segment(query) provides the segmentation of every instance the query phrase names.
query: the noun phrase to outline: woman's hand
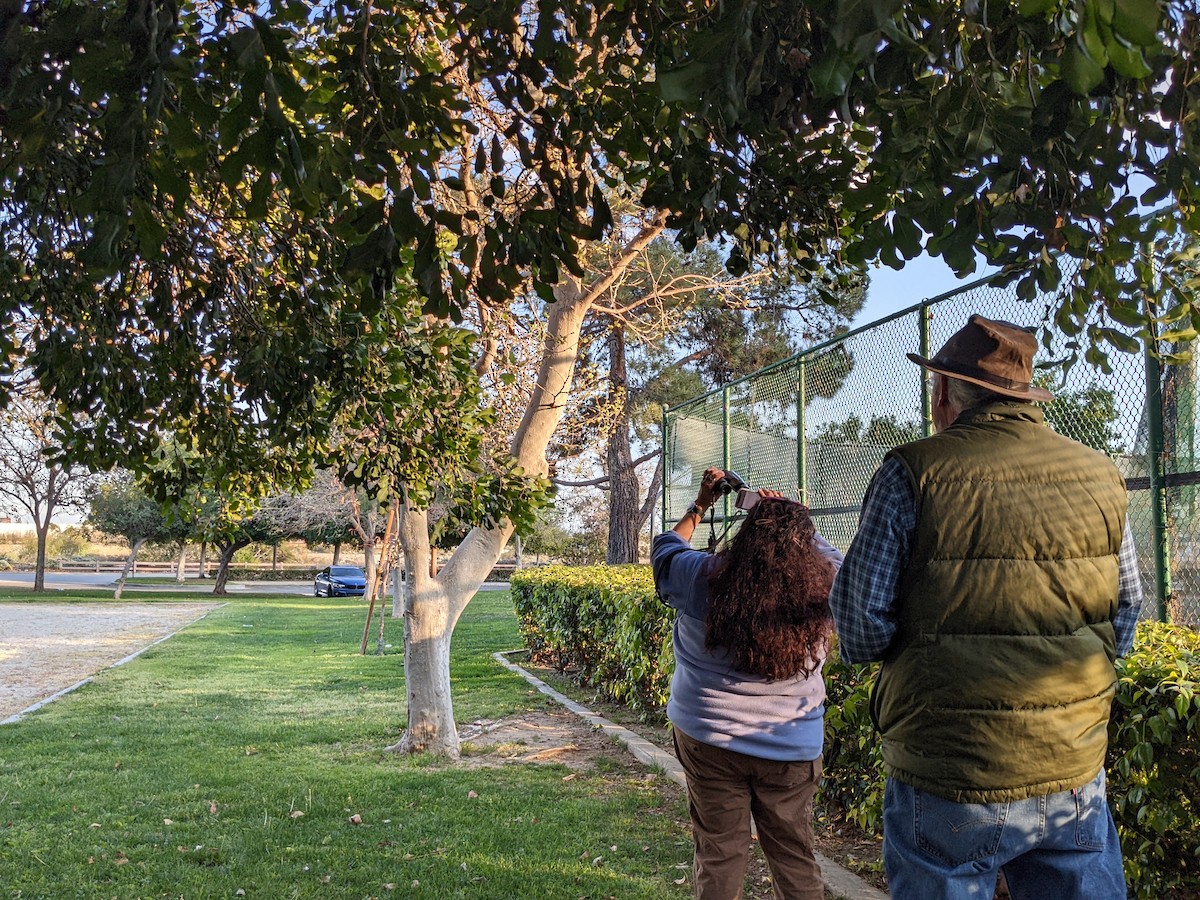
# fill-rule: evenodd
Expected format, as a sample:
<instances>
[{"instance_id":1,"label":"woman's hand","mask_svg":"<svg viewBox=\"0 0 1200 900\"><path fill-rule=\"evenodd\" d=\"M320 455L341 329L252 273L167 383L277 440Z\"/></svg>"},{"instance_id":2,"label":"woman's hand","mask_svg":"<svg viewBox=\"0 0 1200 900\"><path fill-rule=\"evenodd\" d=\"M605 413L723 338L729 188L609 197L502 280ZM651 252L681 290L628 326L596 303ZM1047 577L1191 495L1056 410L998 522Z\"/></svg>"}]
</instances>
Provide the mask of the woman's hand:
<instances>
[{"instance_id":1,"label":"woman's hand","mask_svg":"<svg viewBox=\"0 0 1200 900\"><path fill-rule=\"evenodd\" d=\"M712 506L715 498L713 493L715 485L725 476L725 471L715 467L708 467L702 477L696 500L696 505L702 507L706 510Z\"/></svg>"}]
</instances>

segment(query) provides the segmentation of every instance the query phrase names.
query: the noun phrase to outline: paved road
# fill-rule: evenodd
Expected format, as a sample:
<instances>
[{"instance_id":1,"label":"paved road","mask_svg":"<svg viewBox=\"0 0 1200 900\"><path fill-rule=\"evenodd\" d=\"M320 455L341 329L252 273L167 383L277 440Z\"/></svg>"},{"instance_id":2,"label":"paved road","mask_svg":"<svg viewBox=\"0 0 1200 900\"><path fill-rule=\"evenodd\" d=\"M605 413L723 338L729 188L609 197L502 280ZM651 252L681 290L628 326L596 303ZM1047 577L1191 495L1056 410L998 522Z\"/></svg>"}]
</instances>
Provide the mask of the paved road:
<instances>
[{"instance_id":1,"label":"paved road","mask_svg":"<svg viewBox=\"0 0 1200 900\"><path fill-rule=\"evenodd\" d=\"M106 586L114 583L119 575L115 573L86 573L72 572L68 573L47 571L44 576L47 589L63 589L75 587L87 587ZM34 581L34 572L0 572L0 586L9 587L31 587Z\"/></svg>"},{"instance_id":2,"label":"paved road","mask_svg":"<svg viewBox=\"0 0 1200 900\"><path fill-rule=\"evenodd\" d=\"M84 587L112 587L119 577L117 573L56 572L46 571L45 578L47 590L65 590ZM230 593L247 592L292 595L312 595L313 587L311 580L299 581L273 581L229 582L227 586ZM193 580L182 584L171 583L140 584L138 577L127 580L126 593L141 591L174 592L212 594L212 580L200 581ZM35 578L32 572L0 572L0 587L31 587ZM480 589L485 591L508 590L508 584L500 582L482 584Z\"/></svg>"}]
</instances>

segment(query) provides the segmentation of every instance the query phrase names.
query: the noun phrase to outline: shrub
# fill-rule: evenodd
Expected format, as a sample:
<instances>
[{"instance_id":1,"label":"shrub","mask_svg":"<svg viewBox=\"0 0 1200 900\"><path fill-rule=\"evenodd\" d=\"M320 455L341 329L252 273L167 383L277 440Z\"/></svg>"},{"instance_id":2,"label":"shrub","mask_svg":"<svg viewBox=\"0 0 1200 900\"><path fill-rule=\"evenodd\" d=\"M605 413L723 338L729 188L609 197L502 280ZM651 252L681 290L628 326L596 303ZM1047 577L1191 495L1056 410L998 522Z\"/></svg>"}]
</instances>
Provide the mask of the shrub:
<instances>
[{"instance_id":1,"label":"shrub","mask_svg":"<svg viewBox=\"0 0 1200 900\"><path fill-rule=\"evenodd\" d=\"M584 684L595 688L603 695L643 712L665 708L674 663L670 639L673 612L656 599L650 569L643 565L579 567L547 566L512 573L511 586L522 636L536 661L577 675Z\"/></svg>"},{"instance_id":2,"label":"shrub","mask_svg":"<svg viewBox=\"0 0 1200 900\"><path fill-rule=\"evenodd\" d=\"M1114 817L1122 838L1126 872L1135 897L1142 898L1200 895L1200 683L1200 634L1180 627L1151 622L1140 623L1133 651L1118 663L1118 691L1111 724L1107 770Z\"/></svg>"},{"instance_id":3,"label":"shrub","mask_svg":"<svg viewBox=\"0 0 1200 900\"><path fill-rule=\"evenodd\" d=\"M823 670L827 692L825 715L825 743L822 782L815 801L825 815L849 820L867 833L880 833L882 826L882 808L885 783L881 742L870 719L870 695L878 664L859 665L842 662L834 645Z\"/></svg>"}]
</instances>

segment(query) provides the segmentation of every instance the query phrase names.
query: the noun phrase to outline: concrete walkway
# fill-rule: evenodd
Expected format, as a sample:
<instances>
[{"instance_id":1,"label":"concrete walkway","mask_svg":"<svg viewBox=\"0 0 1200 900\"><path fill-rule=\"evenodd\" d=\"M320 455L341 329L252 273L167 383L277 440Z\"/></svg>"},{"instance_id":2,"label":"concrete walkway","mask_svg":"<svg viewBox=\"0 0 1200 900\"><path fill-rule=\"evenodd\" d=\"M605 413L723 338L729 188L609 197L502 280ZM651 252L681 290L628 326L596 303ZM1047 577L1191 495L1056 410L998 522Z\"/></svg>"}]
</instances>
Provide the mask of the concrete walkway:
<instances>
[{"instance_id":1,"label":"concrete walkway","mask_svg":"<svg viewBox=\"0 0 1200 900\"><path fill-rule=\"evenodd\" d=\"M494 658L507 669L520 675L536 688L605 733L623 742L637 759L647 765L661 770L674 781L686 788L686 778L681 766L672 754L637 734L602 717L562 694L526 670L510 661L505 653L494 653ZM874 887L850 871L817 852L817 860L821 868L827 893L843 900L887 900L888 895ZM521 650L509 652L513 654L526 653Z\"/></svg>"}]
</instances>

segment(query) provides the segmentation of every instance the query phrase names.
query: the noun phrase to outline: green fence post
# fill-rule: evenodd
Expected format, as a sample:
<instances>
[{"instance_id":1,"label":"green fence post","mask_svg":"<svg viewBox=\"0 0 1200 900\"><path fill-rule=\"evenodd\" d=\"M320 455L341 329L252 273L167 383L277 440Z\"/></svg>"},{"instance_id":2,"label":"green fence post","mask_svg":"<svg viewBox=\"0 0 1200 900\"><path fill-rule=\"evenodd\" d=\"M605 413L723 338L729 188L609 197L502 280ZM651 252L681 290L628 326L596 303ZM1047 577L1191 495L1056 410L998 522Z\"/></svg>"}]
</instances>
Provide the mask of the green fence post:
<instances>
[{"instance_id":1,"label":"green fence post","mask_svg":"<svg viewBox=\"0 0 1200 900\"><path fill-rule=\"evenodd\" d=\"M803 357L798 361L797 418L797 479L798 499L803 503L807 503L807 450L805 417L806 395L806 362Z\"/></svg>"},{"instance_id":2,"label":"green fence post","mask_svg":"<svg viewBox=\"0 0 1200 900\"><path fill-rule=\"evenodd\" d=\"M731 426L730 399L730 389L727 384L722 391L723 412L722 449L722 469L728 472L731 462L730 437ZM723 502L723 516L726 522L730 519L731 510L730 506L731 500L729 493L724 495Z\"/></svg>"},{"instance_id":3,"label":"green fence post","mask_svg":"<svg viewBox=\"0 0 1200 900\"><path fill-rule=\"evenodd\" d=\"M927 437L933 434L932 401L930 390L931 375L922 367L920 371L921 383L921 399L923 435ZM919 307L919 355L927 359L931 357L931 333L932 305L927 302Z\"/></svg>"},{"instance_id":4,"label":"green fence post","mask_svg":"<svg viewBox=\"0 0 1200 900\"><path fill-rule=\"evenodd\" d=\"M662 532L666 532L668 528L669 500L669 480L668 475L670 470L668 457L670 444L669 435L669 421L665 406L662 416L662 451L660 455L662 489L661 508Z\"/></svg>"},{"instance_id":5,"label":"green fence post","mask_svg":"<svg viewBox=\"0 0 1200 900\"><path fill-rule=\"evenodd\" d=\"M1154 556L1156 580L1156 618L1162 622L1167 621L1167 600L1171 593L1171 577L1167 528L1166 483L1163 463L1165 455L1160 364L1158 358L1158 332L1155 320L1156 306L1154 298L1147 296L1146 303L1149 320L1149 335L1145 352L1147 418L1149 434L1147 450L1152 522L1152 549Z\"/></svg>"}]
</instances>

